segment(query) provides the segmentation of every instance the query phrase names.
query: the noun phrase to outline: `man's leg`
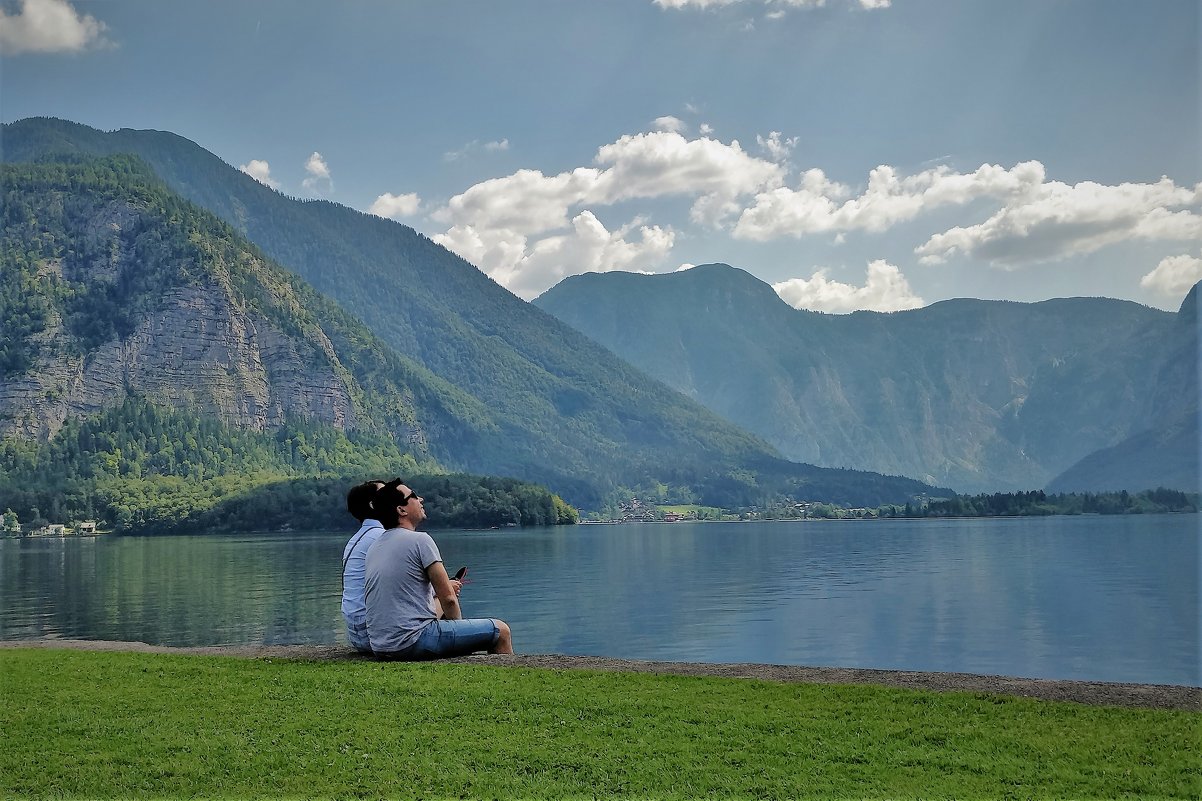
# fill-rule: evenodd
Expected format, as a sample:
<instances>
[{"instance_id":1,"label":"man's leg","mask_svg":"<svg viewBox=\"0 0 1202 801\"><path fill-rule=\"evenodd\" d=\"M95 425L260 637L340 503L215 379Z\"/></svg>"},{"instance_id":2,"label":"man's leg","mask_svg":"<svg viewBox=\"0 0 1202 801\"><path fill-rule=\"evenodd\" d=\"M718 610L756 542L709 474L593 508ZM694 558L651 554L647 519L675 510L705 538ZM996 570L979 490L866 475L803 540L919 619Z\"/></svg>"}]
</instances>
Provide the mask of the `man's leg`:
<instances>
[{"instance_id":1,"label":"man's leg","mask_svg":"<svg viewBox=\"0 0 1202 801\"><path fill-rule=\"evenodd\" d=\"M489 649L489 653L498 654L513 654L512 639L511 629L505 622L497 619L492 619L499 632L499 637L496 643Z\"/></svg>"}]
</instances>

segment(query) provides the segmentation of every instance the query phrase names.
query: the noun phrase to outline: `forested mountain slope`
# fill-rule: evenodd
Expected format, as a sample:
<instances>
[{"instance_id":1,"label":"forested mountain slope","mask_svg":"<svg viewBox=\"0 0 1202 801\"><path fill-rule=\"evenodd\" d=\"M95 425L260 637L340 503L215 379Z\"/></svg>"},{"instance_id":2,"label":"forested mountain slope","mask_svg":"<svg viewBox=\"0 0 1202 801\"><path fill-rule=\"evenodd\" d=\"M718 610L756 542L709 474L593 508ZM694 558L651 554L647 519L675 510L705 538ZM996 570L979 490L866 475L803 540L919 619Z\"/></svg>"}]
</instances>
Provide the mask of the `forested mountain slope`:
<instances>
[{"instance_id":1,"label":"forested mountain slope","mask_svg":"<svg viewBox=\"0 0 1202 801\"><path fill-rule=\"evenodd\" d=\"M1034 304L956 299L909 312L832 315L792 309L765 283L728 265L704 265L682 273L648 276L622 273L590 274L568 278L533 302L638 366L776 445L787 457L801 461L908 475L971 492L1041 487L1085 456L1148 430L1197 419L1197 329L1175 315L1128 302L1098 298L1063 299ZM1131 490L1157 486L1157 475L1129 476Z\"/></svg>"},{"instance_id":2,"label":"forested mountain slope","mask_svg":"<svg viewBox=\"0 0 1202 801\"><path fill-rule=\"evenodd\" d=\"M270 426L292 413L307 419L327 413L333 424L389 432L414 453L449 467L539 481L588 508L616 488L677 487L677 495L728 505L791 494L851 503L875 503L931 489L912 481L849 471L827 471L787 462L761 441L642 374L580 334L513 296L471 266L406 227L325 202L305 203L285 198L243 175L195 145L171 134L123 131L109 134L58 120L30 120L3 126L3 156L10 161L69 159L99 152L139 151L175 189L230 216L232 225L258 237L261 250L242 241L240 232L207 217L201 228L216 228L215 242L200 233L194 248L224 254L217 294L190 284L133 286L123 273L103 266L102 250L129 246L88 239L112 223L129 239L122 209L112 221L104 216L108 201L95 201L70 247L90 255L65 267L63 278L78 284L66 294L114 304L112 326L89 333L85 316L63 306L60 315L75 344L57 346L69 358L6 378L2 390L12 431L46 435L55 423L42 426L28 412L50 373L68 391L55 396L53 408L57 420L99 409L121 392L126 372L159 387L161 397L194 404L236 425ZM225 324L208 306L228 288L241 289L244 274L228 265L281 261L339 299L340 308L274 264L258 294L271 298L276 285L287 285L293 294L272 306L251 293L246 308L297 312L270 320L319 350L326 346L307 327L338 320L342 334L326 333L334 354L314 379L307 369L322 360L294 341L287 361L258 342L257 368L243 370L242 351L223 350L226 368L183 377L183 389L165 389L207 348L178 333L178 344L165 352L167 370L138 354L159 341L155 325L192 324L202 333ZM53 252L22 261L21 280L39 282L60 267ZM121 365L121 377L104 392L96 381L76 381L97 363ZM263 375L285 368L296 386L293 394L262 395ZM161 262L164 270L189 278L198 256L185 250ZM351 350L365 368L345 382ZM147 299L166 299L175 311L151 308ZM224 401L195 390L208 383ZM247 339L231 322L235 343ZM199 323L188 316L193 308L202 311ZM23 343L45 336L19 336Z\"/></svg>"}]
</instances>

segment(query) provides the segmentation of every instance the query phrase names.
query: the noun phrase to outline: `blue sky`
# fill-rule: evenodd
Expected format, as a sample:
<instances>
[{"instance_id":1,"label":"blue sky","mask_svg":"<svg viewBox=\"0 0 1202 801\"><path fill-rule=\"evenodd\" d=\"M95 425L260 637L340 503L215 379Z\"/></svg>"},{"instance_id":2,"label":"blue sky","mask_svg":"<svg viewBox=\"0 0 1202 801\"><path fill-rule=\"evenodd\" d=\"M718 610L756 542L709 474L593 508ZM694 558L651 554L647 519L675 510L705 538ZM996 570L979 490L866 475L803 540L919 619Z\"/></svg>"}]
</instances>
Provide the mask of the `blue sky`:
<instances>
[{"instance_id":1,"label":"blue sky","mask_svg":"<svg viewBox=\"0 0 1202 801\"><path fill-rule=\"evenodd\" d=\"M177 132L290 196L324 198L395 219L447 245L527 299L575 272L616 269L669 272L690 264L725 261L768 281L793 305L830 311L910 308L957 296L1034 301L1063 296L1111 296L1174 310L1202 272L1202 168L1199 97L1199 4L1194 0L939 0L540 0L405 2L263 0L172 2L153 0L0 0L0 120L54 115L102 128L147 128Z\"/></svg>"}]
</instances>

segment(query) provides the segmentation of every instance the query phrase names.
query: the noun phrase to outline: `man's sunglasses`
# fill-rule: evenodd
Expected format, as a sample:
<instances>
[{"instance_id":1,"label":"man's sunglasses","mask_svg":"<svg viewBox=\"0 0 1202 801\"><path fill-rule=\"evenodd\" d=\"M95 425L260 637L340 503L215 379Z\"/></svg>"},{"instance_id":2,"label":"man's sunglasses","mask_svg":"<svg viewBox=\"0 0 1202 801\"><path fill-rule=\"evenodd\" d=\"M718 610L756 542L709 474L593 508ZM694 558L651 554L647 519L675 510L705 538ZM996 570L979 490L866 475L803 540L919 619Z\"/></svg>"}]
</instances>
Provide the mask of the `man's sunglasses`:
<instances>
[{"instance_id":1,"label":"man's sunglasses","mask_svg":"<svg viewBox=\"0 0 1202 801\"><path fill-rule=\"evenodd\" d=\"M397 505L400 506L404 506L408 504L408 502L414 499L423 500L416 492L411 490L407 495L401 494ZM403 483L402 479L397 478L390 482L387 486L391 487L399 491L399 487Z\"/></svg>"}]
</instances>

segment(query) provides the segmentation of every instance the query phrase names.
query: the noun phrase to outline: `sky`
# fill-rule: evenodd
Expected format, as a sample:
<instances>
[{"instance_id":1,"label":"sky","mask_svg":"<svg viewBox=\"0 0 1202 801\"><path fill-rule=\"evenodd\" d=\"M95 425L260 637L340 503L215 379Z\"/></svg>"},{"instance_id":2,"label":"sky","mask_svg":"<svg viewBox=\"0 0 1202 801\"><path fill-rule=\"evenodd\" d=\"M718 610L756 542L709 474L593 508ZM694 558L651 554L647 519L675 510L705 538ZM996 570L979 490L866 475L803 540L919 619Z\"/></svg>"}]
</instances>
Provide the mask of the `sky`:
<instances>
[{"instance_id":1,"label":"sky","mask_svg":"<svg viewBox=\"0 0 1202 801\"><path fill-rule=\"evenodd\" d=\"M1198 0L439 0L434 2L367 0L0 0L0 122L50 115L101 128L164 129L182 135L287 196L330 200L411 226L461 255L522 298L531 299L573 273L614 270L665 273L712 261L732 264L766 281L791 305L834 313L915 308L956 297L1034 301L1073 296L1114 296L1173 311L1202 273L1202 156Z\"/></svg>"}]
</instances>

